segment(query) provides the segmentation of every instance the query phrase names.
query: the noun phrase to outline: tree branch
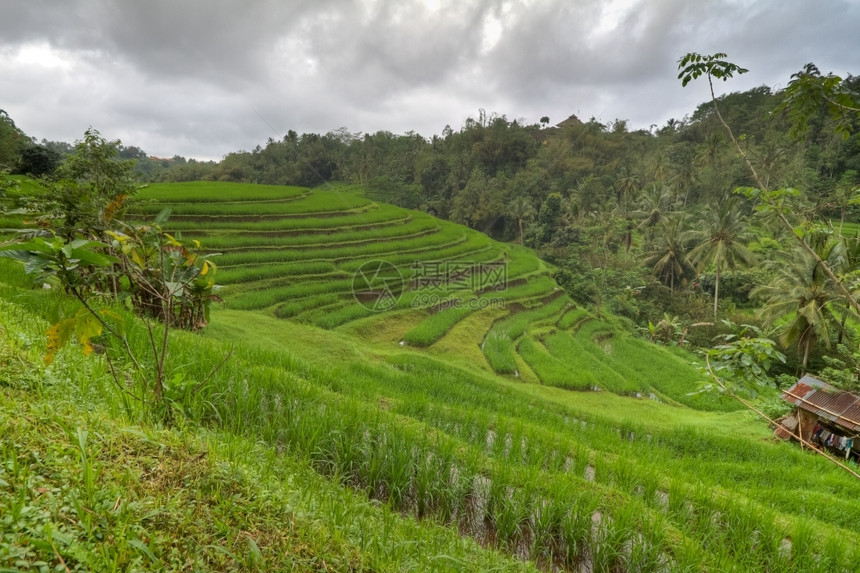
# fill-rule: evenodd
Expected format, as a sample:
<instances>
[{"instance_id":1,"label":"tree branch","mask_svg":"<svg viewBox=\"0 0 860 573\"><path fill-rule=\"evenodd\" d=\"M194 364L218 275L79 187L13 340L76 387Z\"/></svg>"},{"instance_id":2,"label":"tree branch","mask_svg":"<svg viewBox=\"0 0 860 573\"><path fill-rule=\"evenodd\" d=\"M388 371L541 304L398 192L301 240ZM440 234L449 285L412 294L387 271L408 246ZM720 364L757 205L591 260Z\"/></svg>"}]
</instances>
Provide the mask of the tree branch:
<instances>
[{"instance_id":1,"label":"tree branch","mask_svg":"<svg viewBox=\"0 0 860 573\"><path fill-rule=\"evenodd\" d=\"M843 284L830 267L807 242L795 232L795 228L788 219L780 205L765 193L762 200L774 210L782 223L805 251L813 257L840 293L857 313L860 314L860 303ZM768 187L762 180L735 136L731 128L724 119L720 112L713 89L712 76L707 74L713 106L718 118L746 164L759 188L763 191L767 191Z\"/></svg>"}]
</instances>

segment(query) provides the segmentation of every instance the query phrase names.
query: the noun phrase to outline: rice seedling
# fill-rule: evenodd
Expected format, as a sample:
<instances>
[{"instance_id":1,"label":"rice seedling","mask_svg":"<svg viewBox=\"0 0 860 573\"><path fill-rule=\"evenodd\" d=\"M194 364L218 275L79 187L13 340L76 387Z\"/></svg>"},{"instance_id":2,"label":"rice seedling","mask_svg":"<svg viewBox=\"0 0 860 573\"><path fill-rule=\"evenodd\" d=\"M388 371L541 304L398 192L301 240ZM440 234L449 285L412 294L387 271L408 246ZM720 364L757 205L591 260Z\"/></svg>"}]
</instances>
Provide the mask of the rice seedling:
<instances>
[{"instance_id":1,"label":"rice seedling","mask_svg":"<svg viewBox=\"0 0 860 573\"><path fill-rule=\"evenodd\" d=\"M334 229L345 230L360 227L371 228L404 223L412 219L408 211L386 205L386 207L358 213L333 211L324 217L308 215L285 218L262 218L246 217L252 220L233 221L214 218L210 220L186 221L169 220L164 228L173 231L198 231L209 232L231 230L238 230L248 232L283 232L302 233L307 232L324 233Z\"/></svg>"},{"instance_id":2,"label":"rice seedling","mask_svg":"<svg viewBox=\"0 0 860 573\"><path fill-rule=\"evenodd\" d=\"M435 342L445 334L455 324L464 318L474 310L468 306L464 305L459 307L455 306L442 310L431 315L426 319L417 324L405 334L403 339L408 345L423 347L429 346Z\"/></svg>"},{"instance_id":3,"label":"rice seedling","mask_svg":"<svg viewBox=\"0 0 860 573\"><path fill-rule=\"evenodd\" d=\"M278 500L328 521L344 539L367 552L373 567L428 570L438 568L446 551L465 560L473 552L453 548L467 530L501 550L473 569L510 566L499 552L535 560L544 567L646 570L851 570L860 504L853 501L855 486L820 462L787 446L763 441L767 429L751 427L741 414L718 408L667 407L650 400L629 400L603 392L574 394L510 381L462 364L449 363L406 349L372 350L374 359L361 358L369 348L354 338L227 309L202 338L178 332L170 341L177 374L206 384L182 399L183 421L251 443L272 468L301 468L282 474L311 476L331 492L322 497L308 490ZM612 325L591 319L570 335L584 317L567 316L565 299L546 300L541 266L526 281L498 294L521 302L523 311L494 323L486 338L496 333L503 344L488 354L512 357L516 340L520 354L567 368L580 384L588 372L601 374L593 382L623 393L659 385L676 394L693 390L694 380L680 355L619 334ZM333 327L371 312L351 300L344 288L356 259L339 264L341 274L318 278L303 291L300 283L258 280L231 295L247 304L266 304L267 291L279 291L281 313ZM67 402L91 395L131 419L139 415L138 405L121 406L104 379L54 365L40 392L58 392ZM22 312L0 307L0 326L22 313L46 313L61 296L3 284L21 278L0 268L0 296L13 297ZM237 565L256 569L268 563L265 543L233 542ZM470 239L448 251L467 257L500 258L506 247ZM103 469L92 432L78 449L89 457L95 475ZM415 536L427 554L411 551L404 523L425 532ZM146 344L144 326L137 324L128 335L134 347ZM537 323L546 324L545 346L526 332ZM228 341L234 344L230 360L214 374L210 367L225 355ZM1 473L27 464L0 464L0 493L9 481ZM225 506L232 497L218 488L208 496ZM479 509L486 531L469 530ZM4 385L7 365L0 352L0 385ZM424 522L401 520L396 511L419 516ZM80 516L91 501L80 488ZM99 480L91 480L93 501L99 502ZM412 304L415 292L404 292L400 305ZM416 259L408 253L398 253L405 267ZM90 370L106 367L95 355ZM793 541L789 554L782 547L787 536ZM85 525L97 534L97 518ZM85 479L79 462L74 479ZM549 321L555 321L561 332L549 331ZM24 507L7 510L20 518ZM333 274L335 264L319 269ZM368 497L388 504L367 503Z\"/></svg>"},{"instance_id":4,"label":"rice seedling","mask_svg":"<svg viewBox=\"0 0 860 573\"><path fill-rule=\"evenodd\" d=\"M281 277L320 275L335 272L335 267L333 263L324 261L313 261L309 262L301 262L263 265L254 267L254 266L227 268L218 268L218 281L222 284L229 284L246 283Z\"/></svg>"},{"instance_id":5,"label":"rice seedling","mask_svg":"<svg viewBox=\"0 0 860 573\"><path fill-rule=\"evenodd\" d=\"M530 367L538 376L543 384L575 390L587 390L593 386L593 380L581 377L577 378L568 366L550 354L542 344L531 337L527 335L516 348L518 352Z\"/></svg>"},{"instance_id":6,"label":"rice seedling","mask_svg":"<svg viewBox=\"0 0 860 573\"><path fill-rule=\"evenodd\" d=\"M6 229L11 232L15 230L22 229L28 226L28 221L32 218L24 215L0 215L0 230Z\"/></svg>"},{"instance_id":7,"label":"rice seedling","mask_svg":"<svg viewBox=\"0 0 860 573\"><path fill-rule=\"evenodd\" d=\"M578 308L570 308L561 316L556 325L560 330L567 330L578 326L587 319L592 318L586 309Z\"/></svg>"},{"instance_id":8,"label":"rice seedling","mask_svg":"<svg viewBox=\"0 0 860 573\"><path fill-rule=\"evenodd\" d=\"M148 200L162 202L180 201L189 202L224 202L276 200L298 197L308 193L309 189L296 187L225 182L194 181L179 183L153 183L140 190L135 197L138 200Z\"/></svg>"},{"instance_id":9,"label":"rice seedling","mask_svg":"<svg viewBox=\"0 0 860 573\"><path fill-rule=\"evenodd\" d=\"M500 321L493 325L493 330L503 333L511 340L515 340L524 334L528 325L534 322L548 319L570 304L570 300L563 294L558 296L548 303L539 304L535 309L520 312L513 314L509 317Z\"/></svg>"},{"instance_id":10,"label":"rice seedling","mask_svg":"<svg viewBox=\"0 0 860 573\"><path fill-rule=\"evenodd\" d=\"M533 310L520 312L495 323L488 333L482 345L482 349L488 361L495 372L502 374L516 373L516 364L512 343L524 333L527 326L532 322L547 319L560 311L569 301L566 296L561 296L549 303L538 307Z\"/></svg>"},{"instance_id":11,"label":"rice seedling","mask_svg":"<svg viewBox=\"0 0 860 573\"><path fill-rule=\"evenodd\" d=\"M590 332L586 331L585 336L581 335L587 327L583 326L575 339L565 332L558 332L548 336L543 340L546 347L553 356L570 367L582 384L592 382L598 386L619 394L631 394L643 391L641 384L636 380L627 380L612 368L613 361L609 358L606 351L602 348L582 341L583 338L590 340ZM593 329L601 328L598 324Z\"/></svg>"},{"instance_id":12,"label":"rice seedling","mask_svg":"<svg viewBox=\"0 0 860 573\"><path fill-rule=\"evenodd\" d=\"M637 517L634 513L635 509L632 504L620 508L610 514L603 508L598 509L592 516L593 531L590 552L593 570L609 572L629 570L630 564L629 550L638 528L636 527Z\"/></svg>"},{"instance_id":13,"label":"rice seedling","mask_svg":"<svg viewBox=\"0 0 860 573\"><path fill-rule=\"evenodd\" d=\"M346 229L325 233L285 234L269 233L271 234L246 233L240 229L206 236L204 242L208 249L220 251L253 247L287 247L296 248L305 247L316 248L362 244L379 240L406 239L436 232L442 227L436 222L429 219L417 218L400 224L371 228Z\"/></svg>"},{"instance_id":14,"label":"rice seedling","mask_svg":"<svg viewBox=\"0 0 860 573\"><path fill-rule=\"evenodd\" d=\"M299 249L285 248L261 249L226 252L219 256L219 265L227 268L238 265L258 265L263 263L303 261L311 260L320 261L334 261L358 258L364 261L377 257L387 261L387 254L419 253L419 252L445 248L463 243L466 238L460 229L450 229L441 232L409 239L400 239L389 241L379 241L371 245L345 246L325 246L321 248L312 248L308 247Z\"/></svg>"},{"instance_id":15,"label":"rice seedling","mask_svg":"<svg viewBox=\"0 0 860 573\"><path fill-rule=\"evenodd\" d=\"M491 331L486 337L482 345L482 350L489 364L494 372L501 374L512 374L516 372L516 364L511 347L511 340L501 332Z\"/></svg>"},{"instance_id":16,"label":"rice seedling","mask_svg":"<svg viewBox=\"0 0 860 573\"><path fill-rule=\"evenodd\" d=\"M287 216L306 214L353 211L357 209L366 209L374 204L369 200L355 194L315 190L311 192L297 188L273 186L265 188L254 195L255 199L243 200L237 197L238 189L230 189L223 200L199 201L206 191L199 188L193 202L182 195L172 196L174 201L181 198L184 202L165 202L175 216L265 215L280 214ZM136 217L156 214L166 205L160 201L156 203L147 203L138 201L153 195L164 195L164 189L157 189L146 193L138 194L138 200L129 208L129 215ZM216 192L217 187L208 192Z\"/></svg>"},{"instance_id":17,"label":"rice seedling","mask_svg":"<svg viewBox=\"0 0 860 573\"><path fill-rule=\"evenodd\" d=\"M289 285L265 290L256 290L240 293L230 298L229 307L243 310L267 308L277 303L302 297L332 293L350 293L352 286L352 278L347 279L341 279L317 281L304 281Z\"/></svg>"},{"instance_id":18,"label":"rice seedling","mask_svg":"<svg viewBox=\"0 0 860 573\"><path fill-rule=\"evenodd\" d=\"M427 257L417 257L414 253L394 253L385 256L385 261L399 268L409 268L417 260L442 261L451 260L472 259L476 254L488 249L495 249L498 254L498 247L494 245L488 237L470 233L465 236L465 240L456 242L450 246L430 249L425 249ZM344 261L337 267L348 272L353 272L366 262L364 258Z\"/></svg>"},{"instance_id":19,"label":"rice seedling","mask_svg":"<svg viewBox=\"0 0 860 573\"><path fill-rule=\"evenodd\" d=\"M274 310L274 315L280 318L286 319L295 317L303 313L316 308L328 306L335 304L342 299L342 295L334 293L326 293L324 294L304 297L299 299L286 302L277 305Z\"/></svg>"}]
</instances>

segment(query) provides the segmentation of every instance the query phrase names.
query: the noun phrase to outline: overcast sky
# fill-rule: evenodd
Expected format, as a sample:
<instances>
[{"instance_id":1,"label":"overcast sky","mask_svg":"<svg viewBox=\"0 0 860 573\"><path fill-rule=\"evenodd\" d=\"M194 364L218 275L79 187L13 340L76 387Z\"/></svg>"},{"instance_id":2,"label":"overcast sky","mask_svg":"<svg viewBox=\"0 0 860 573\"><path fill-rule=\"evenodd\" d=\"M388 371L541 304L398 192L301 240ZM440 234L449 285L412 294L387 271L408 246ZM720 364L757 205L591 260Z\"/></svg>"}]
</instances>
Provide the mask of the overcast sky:
<instances>
[{"instance_id":1,"label":"overcast sky","mask_svg":"<svg viewBox=\"0 0 860 573\"><path fill-rule=\"evenodd\" d=\"M345 126L350 132L415 131L426 136L440 133L447 124L457 130L467 117L477 117L478 108L535 124L545 115L555 124L571 114L604 122L626 118L634 130L685 116L707 97L707 84L701 81L682 89L677 77L677 60L687 52L728 52L729 59L751 72L718 88L736 92L761 85L780 88L808 61L839 75L860 74L860 0L421 0L163 0L133 1L85 0L0 0L0 104L26 133L40 139L74 141L91 125L110 139L137 146L152 155L219 159L227 153L281 138L288 131L325 133Z\"/></svg>"}]
</instances>

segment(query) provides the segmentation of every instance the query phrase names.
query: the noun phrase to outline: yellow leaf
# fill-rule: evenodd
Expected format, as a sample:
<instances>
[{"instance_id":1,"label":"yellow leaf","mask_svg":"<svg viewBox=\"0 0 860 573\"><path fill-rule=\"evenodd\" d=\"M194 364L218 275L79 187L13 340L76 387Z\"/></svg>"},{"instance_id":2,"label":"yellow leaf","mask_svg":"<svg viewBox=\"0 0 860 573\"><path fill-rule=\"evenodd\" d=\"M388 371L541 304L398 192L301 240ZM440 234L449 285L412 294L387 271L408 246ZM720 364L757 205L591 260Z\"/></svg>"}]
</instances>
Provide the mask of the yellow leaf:
<instances>
[{"instance_id":1,"label":"yellow leaf","mask_svg":"<svg viewBox=\"0 0 860 573\"><path fill-rule=\"evenodd\" d=\"M47 352L44 358L45 365L50 365L53 361L57 351L68 342L72 335L76 325L77 319L73 317L58 322L50 327L46 332L47 340Z\"/></svg>"},{"instance_id":2,"label":"yellow leaf","mask_svg":"<svg viewBox=\"0 0 860 573\"><path fill-rule=\"evenodd\" d=\"M172 245L177 246L181 246L181 243L174 238L173 236L168 233L164 233L164 235Z\"/></svg>"},{"instance_id":3,"label":"yellow leaf","mask_svg":"<svg viewBox=\"0 0 860 573\"><path fill-rule=\"evenodd\" d=\"M105 232L110 236L116 240L121 243L125 243L127 241L128 237L128 236L123 234L108 230Z\"/></svg>"},{"instance_id":4,"label":"yellow leaf","mask_svg":"<svg viewBox=\"0 0 860 573\"><path fill-rule=\"evenodd\" d=\"M122 208L124 202L127 197L125 194L121 194L116 196L112 202L105 207L104 215L105 219L109 221L113 219L118 211Z\"/></svg>"},{"instance_id":5,"label":"yellow leaf","mask_svg":"<svg viewBox=\"0 0 860 573\"><path fill-rule=\"evenodd\" d=\"M209 265L207 261L204 261L200 272L201 276L205 276L209 271Z\"/></svg>"},{"instance_id":6,"label":"yellow leaf","mask_svg":"<svg viewBox=\"0 0 860 573\"><path fill-rule=\"evenodd\" d=\"M201 246L201 244L199 240L194 239L193 242L195 246L195 248L198 248L198 250Z\"/></svg>"}]
</instances>

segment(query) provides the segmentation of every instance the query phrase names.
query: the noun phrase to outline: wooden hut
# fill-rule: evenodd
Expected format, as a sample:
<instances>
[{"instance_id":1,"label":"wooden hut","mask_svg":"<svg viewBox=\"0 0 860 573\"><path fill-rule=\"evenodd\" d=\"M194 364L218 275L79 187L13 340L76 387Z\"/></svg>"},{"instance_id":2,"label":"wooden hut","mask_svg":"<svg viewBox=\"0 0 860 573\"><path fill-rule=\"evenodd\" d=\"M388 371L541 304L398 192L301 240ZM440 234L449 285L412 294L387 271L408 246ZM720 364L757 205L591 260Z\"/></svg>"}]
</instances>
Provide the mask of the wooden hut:
<instances>
[{"instance_id":1,"label":"wooden hut","mask_svg":"<svg viewBox=\"0 0 860 573\"><path fill-rule=\"evenodd\" d=\"M775 432L777 436L783 439L796 439L799 434L806 441L845 457L860 458L860 438L854 446L855 438L860 437L860 397L850 392L842 391L819 379L806 375L790 388L783 391L781 398L796 407L794 411L780 420Z\"/></svg>"}]
</instances>

